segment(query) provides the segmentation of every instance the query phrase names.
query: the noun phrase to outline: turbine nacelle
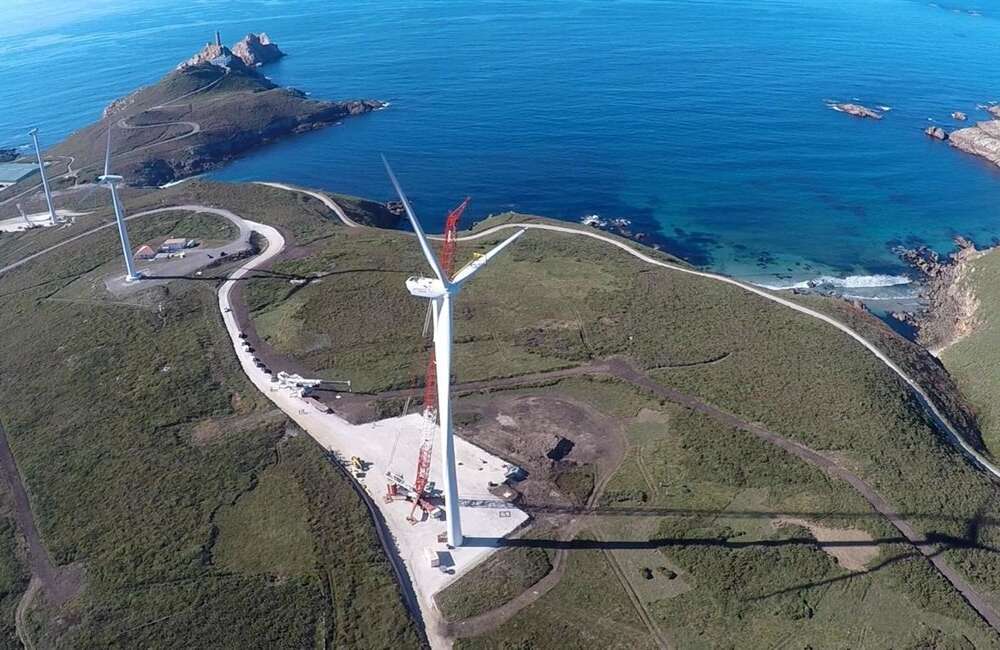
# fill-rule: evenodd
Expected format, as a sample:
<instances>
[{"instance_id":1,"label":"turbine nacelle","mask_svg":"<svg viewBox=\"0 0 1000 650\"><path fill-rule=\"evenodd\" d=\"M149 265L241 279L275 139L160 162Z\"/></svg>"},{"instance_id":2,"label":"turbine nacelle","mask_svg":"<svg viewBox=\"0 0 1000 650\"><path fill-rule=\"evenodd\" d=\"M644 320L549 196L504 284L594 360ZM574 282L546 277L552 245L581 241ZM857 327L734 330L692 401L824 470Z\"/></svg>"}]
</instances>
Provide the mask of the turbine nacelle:
<instances>
[{"instance_id":1,"label":"turbine nacelle","mask_svg":"<svg viewBox=\"0 0 1000 650\"><path fill-rule=\"evenodd\" d=\"M411 294L416 297L430 299L440 298L449 293L449 288L436 278L432 278L413 276L406 280L406 287Z\"/></svg>"},{"instance_id":2,"label":"turbine nacelle","mask_svg":"<svg viewBox=\"0 0 1000 650\"><path fill-rule=\"evenodd\" d=\"M107 185L117 184L120 183L124 180L122 176L118 175L106 174L98 177L98 182Z\"/></svg>"}]
</instances>

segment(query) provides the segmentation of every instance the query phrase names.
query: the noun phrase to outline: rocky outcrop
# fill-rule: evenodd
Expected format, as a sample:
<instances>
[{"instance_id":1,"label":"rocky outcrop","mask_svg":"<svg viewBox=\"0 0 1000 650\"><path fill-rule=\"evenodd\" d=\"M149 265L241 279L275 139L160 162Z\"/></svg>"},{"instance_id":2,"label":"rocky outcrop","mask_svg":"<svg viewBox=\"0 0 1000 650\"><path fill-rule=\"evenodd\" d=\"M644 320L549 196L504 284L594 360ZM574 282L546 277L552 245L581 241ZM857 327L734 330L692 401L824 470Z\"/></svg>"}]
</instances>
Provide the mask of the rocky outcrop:
<instances>
[{"instance_id":1,"label":"rocky outcrop","mask_svg":"<svg viewBox=\"0 0 1000 650\"><path fill-rule=\"evenodd\" d=\"M217 42L213 43L208 43L196 54L186 61L178 65L176 69L181 70L207 63L224 67L241 66L252 68L278 60L285 55L266 33L257 34L250 33L231 48Z\"/></svg>"},{"instance_id":2,"label":"rocky outcrop","mask_svg":"<svg viewBox=\"0 0 1000 650\"><path fill-rule=\"evenodd\" d=\"M950 114L952 118L959 121L964 121L968 119L966 113L959 111L955 111Z\"/></svg>"},{"instance_id":3,"label":"rocky outcrop","mask_svg":"<svg viewBox=\"0 0 1000 650\"><path fill-rule=\"evenodd\" d=\"M995 118L1000 118L1000 105L989 105L984 109L988 112Z\"/></svg>"},{"instance_id":4,"label":"rocky outcrop","mask_svg":"<svg viewBox=\"0 0 1000 650\"><path fill-rule=\"evenodd\" d=\"M961 129L952 132L949 137L950 144L960 150L982 157L996 165L1000 165L1000 120L989 120L978 123L974 126Z\"/></svg>"},{"instance_id":5,"label":"rocky outcrop","mask_svg":"<svg viewBox=\"0 0 1000 650\"><path fill-rule=\"evenodd\" d=\"M104 110L102 114L102 120L111 116L125 111L135 103L136 97L144 90L143 86L130 94L112 101Z\"/></svg>"},{"instance_id":6,"label":"rocky outcrop","mask_svg":"<svg viewBox=\"0 0 1000 650\"><path fill-rule=\"evenodd\" d=\"M895 312L892 316L915 327L917 331L917 341L932 352L939 350L969 333L975 325L975 314L979 303L964 281L973 260L981 254L970 240L958 235L955 239L957 250L943 260L937 253L925 247L895 250L900 257L924 276L925 284L922 293L927 304L926 308L914 314Z\"/></svg>"},{"instance_id":7,"label":"rocky outcrop","mask_svg":"<svg viewBox=\"0 0 1000 650\"><path fill-rule=\"evenodd\" d=\"M878 111L859 104L851 103L828 102L828 106L833 110L857 117L874 119L878 120L882 119L882 113Z\"/></svg>"},{"instance_id":8,"label":"rocky outcrop","mask_svg":"<svg viewBox=\"0 0 1000 650\"><path fill-rule=\"evenodd\" d=\"M944 141L948 139L948 135L942 127L936 126L932 126L925 129L925 133L929 136L936 139Z\"/></svg>"},{"instance_id":9,"label":"rocky outcrop","mask_svg":"<svg viewBox=\"0 0 1000 650\"><path fill-rule=\"evenodd\" d=\"M0 148L0 163L6 162L10 162L16 160L19 156L17 150L12 148Z\"/></svg>"},{"instance_id":10,"label":"rocky outcrop","mask_svg":"<svg viewBox=\"0 0 1000 650\"><path fill-rule=\"evenodd\" d=\"M254 67L277 61L285 55L276 44L272 42L266 33L256 34L250 33L232 47L232 54L242 60L247 66Z\"/></svg>"}]
</instances>

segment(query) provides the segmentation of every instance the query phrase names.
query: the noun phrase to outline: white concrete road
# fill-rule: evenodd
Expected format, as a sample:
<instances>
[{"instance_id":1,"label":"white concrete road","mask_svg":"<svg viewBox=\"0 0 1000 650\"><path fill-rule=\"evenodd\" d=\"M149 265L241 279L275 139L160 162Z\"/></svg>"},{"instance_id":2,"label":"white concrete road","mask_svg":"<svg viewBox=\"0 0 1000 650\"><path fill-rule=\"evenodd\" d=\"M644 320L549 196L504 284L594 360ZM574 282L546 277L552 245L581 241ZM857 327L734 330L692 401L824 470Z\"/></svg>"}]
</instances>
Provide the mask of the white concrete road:
<instances>
[{"instance_id":1,"label":"white concrete road","mask_svg":"<svg viewBox=\"0 0 1000 650\"><path fill-rule=\"evenodd\" d=\"M496 549L487 545L465 546L449 551L436 538L446 530L444 520L427 519L415 525L406 522L412 506L404 501L385 502L382 497L386 492L386 470L401 473L411 481L415 476L416 462L426 423L422 416L415 414L356 426L334 414L320 412L315 406L272 383L272 377L254 365L253 354L243 350L239 327L232 310L230 295L236 282L280 253L285 241L276 229L263 224L246 222L269 241L268 249L232 273L219 290L219 306L235 352L245 373L257 388L326 449L335 452L346 461L356 455L371 465L360 482L372 496L389 528L414 587L432 646L436 648L450 647L450 642L436 631L440 628L440 616L433 602L432 595L480 562ZM488 483L501 483L514 468L501 459L457 437L456 450L463 530L468 538L500 539L527 521L528 515L515 507L497 507L497 500L488 490ZM442 565L451 565L452 574L430 566L426 553L427 549L441 552ZM441 484L440 464L432 462L430 480Z\"/></svg>"},{"instance_id":2,"label":"white concrete road","mask_svg":"<svg viewBox=\"0 0 1000 650\"><path fill-rule=\"evenodd\" d=\"M21 216L17 217L0 220L0 232L20 232L28 229L28 225ZM50 216L47 210L43 212L28 214L26 216L32 227L53 227L50 221ZM57 217L68 220L82 216L86 216L90 212L77 212L59 209L56 212ZM56 227L63 224L56 223Z\"/></svg>"}]
</instances>

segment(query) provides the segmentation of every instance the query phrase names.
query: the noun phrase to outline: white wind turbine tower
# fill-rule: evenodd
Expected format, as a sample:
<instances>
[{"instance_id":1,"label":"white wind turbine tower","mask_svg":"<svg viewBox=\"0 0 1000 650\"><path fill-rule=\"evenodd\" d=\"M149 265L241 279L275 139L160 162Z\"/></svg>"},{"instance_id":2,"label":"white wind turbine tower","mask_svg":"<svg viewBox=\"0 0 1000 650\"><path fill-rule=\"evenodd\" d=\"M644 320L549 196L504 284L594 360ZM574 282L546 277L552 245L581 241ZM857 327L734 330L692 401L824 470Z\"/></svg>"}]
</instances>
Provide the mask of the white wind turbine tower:
<instances>
[{"instance_id":1,"label":"white wind turbine tower","mask_svg":"<svg viewBox=\"0 0 1000 650\"><path fill-rule=\"evenodd\" d=\"M501 251L526 231L520 230L482 256L475 259L458 271L452 279L446 278L419 222L401 188L387 160L383 155L382 160L414 230L424 255L436 278L411 277L406 280L406 287L413 296L430 299L434 344L435 348L441 459L443 476L448 543L454 547L460 547L463 542L459 509L455 453L450 400L451 358L452 344L452 299L457 296L463 285Z\"/></svg>"},{"instance_id":2,"label":"white wind turbine tower","mask_svg":"<svg viewBox=\"0 0 1000 650\"><path fill-rule=\"evenodd\" d=\"M51 194L46 175L44 162L43 162L37 138L38 128L33 128L28 132L32 139L40 172L43 187L52 226L56 225L57 221L57 217L54 208Z\"/></svg>"},{"instance_id":3,"label":"white wind turbine tower","mask_svg":"<svg viewBox=\"0 0 1000 650\"><path fill-rule=\"evenodd\" d=\"M99 182L109 188L117 223L126 269L126 274L125 278L127 282L136 281L142 278L136 270L128 235L126 223L122 207L118 199L116 185L124 180L122 176L110 174L111 136L111 127L109 127L104 174L99 177Z\"/></svg>"}]
</instances>

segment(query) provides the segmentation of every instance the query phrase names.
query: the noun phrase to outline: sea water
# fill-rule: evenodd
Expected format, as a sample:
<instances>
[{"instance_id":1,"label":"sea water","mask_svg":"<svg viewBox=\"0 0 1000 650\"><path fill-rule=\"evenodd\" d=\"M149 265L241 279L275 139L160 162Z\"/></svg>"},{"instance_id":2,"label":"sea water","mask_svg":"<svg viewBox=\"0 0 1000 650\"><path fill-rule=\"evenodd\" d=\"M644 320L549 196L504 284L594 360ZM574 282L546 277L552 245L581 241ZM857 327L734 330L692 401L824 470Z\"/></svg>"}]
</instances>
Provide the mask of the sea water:
<instances>
[{"instance_id":1,"label":"sea water","mask_svg":"<svg viewBox=\"0 0 1000 650\"><path fill-rule=\"evenodd\" d=\"M1000 170L922 134L930 123L955 128L950 112L964 110L972 121L988 117L976 106L1000 98L1000 73L994 61L1000 39L1000 8L973 0L934 3L904 0L532 0L476 1L246 0L237 5L205 1L151 0L132 1L5 0L0 9L0 73L5 97L0 113L0 143L22 144L25 127L37 124L49 144L97 118L107 102L159 77L221 31L228 44L250 31L267 31L290 56L261 72L318 98L377 98L391 101L391 108L266 147L212 175L225 180L281 180L387 200L392 194L377 154L387 154L429 230L439 229L444 213L468 194L473 200L465 225L496 212L515 210L577 221L589 215L631 220L631 230L695 264L770 286L791 286L811 281L848 295L896 299L910 291L906 270L890 249L925 244L946 252L957 233L987 244L1000 234ZM826 99L890 108L881 121L857 119L828 109Z\"/></svg>"}]
</instances>

